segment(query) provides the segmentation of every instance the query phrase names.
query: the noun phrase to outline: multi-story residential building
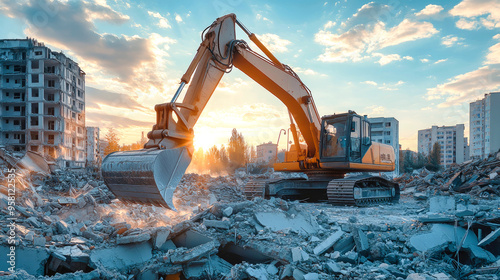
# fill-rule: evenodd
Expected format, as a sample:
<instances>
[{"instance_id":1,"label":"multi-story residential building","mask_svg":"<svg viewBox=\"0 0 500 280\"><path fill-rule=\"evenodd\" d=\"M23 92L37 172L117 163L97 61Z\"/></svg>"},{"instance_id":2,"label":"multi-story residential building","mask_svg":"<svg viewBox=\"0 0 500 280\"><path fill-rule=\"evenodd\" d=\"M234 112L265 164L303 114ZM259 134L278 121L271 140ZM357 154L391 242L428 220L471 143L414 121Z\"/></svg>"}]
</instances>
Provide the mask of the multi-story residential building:
<instances>
[{"instance_id":1,"label":"multi-story residential building","mask_svg":"<svg viewBox=\"0 0 500 280\"><path fill-rule=\"evenodd\" d=\"M86 148L87 160L86 165L89 166L99 166L102 161L102 160L100 152L100 131L99 127L86 127L86 132L87 136L86 143Z\"/></svg>"},{"instance_id":2,"label":"multi-story residential building","mask_svg":"<svg viewBox=\"0 0 500 280\"><path fill-rule=\"evenodd\" d=\"M458 124L455 126L432 126L431 128L418 131L418 152L428 156L432 150L434 143L439 143L441 150L441 157L440 164L445 168L455 163L459 164L467 160L468 160L467 155L468 150L467 147L467 139L464 135L464 124Z\"/></svg>"},{"instance_id":3,"label":"multi-story residential building","mask_svg":"<svg viewBox=\"0 0 500 280\"><path fill-rule=\"evenodd\" d=\"M395 154L395 164L396 166L393 175L399 175L399 164L400 160L399 155L399 151L400 147L399 142L399 121L393 117L387 117L389 118L381 117L375 118L368 118L368 120L371 124L371 137L372 141L390 145L394 148Z\"/></svg>"},{"instance_id":4,"label":"multi-story residential building","mask_svg":"<svg viewBox=\"0 0 500 280\"><path fill-rule=\"evenodd\" d=\"M483 99L470 103L470 110L469 114L470 120L469 124L470 124L469 132L470 136L470 156L474 158L485 158L490 154L500 150L500 92L492 92L485 95Z\"/></svg>"},{"instance_id":5,"label":"multi-story residential building","mask_svg":"<svg viewBox=\"0 0 500 280\"><path fill-rule=\"evenodd\" d=\"M23 151L28 150L37 152L50 159L55 160L60 167L84 167L86 159L85 142L85 74L76 63L61 52L55 52L33 39L2 39L0 43L0 143L17 151Z\"/></svg>"},{"instance_id":6,"label":"multi-story residential building","mask_svg":"<svg viewBox=\"0 0 500 280\"><path fill-rule=\"evenodd\" d=\"M99 141L99 149L100 147L99 154L101 159L104 159L106 155L105 156L105 151L108 146L109 146L109 142L105 140L101 139Z\"/></svg>"},{"instance_id":7,"label":"multi-story residential building","mask_svg":"<svg viewBox=\"0 0 500 280\"><path fill-rule=\"evenodd\" d=\"M257 151L256 163L270 163L276 161L277 145L272 143L273 142L267 142L269 143L264 143L256 146L258 147L256 149Z\"/></svg>"}]
</instances>

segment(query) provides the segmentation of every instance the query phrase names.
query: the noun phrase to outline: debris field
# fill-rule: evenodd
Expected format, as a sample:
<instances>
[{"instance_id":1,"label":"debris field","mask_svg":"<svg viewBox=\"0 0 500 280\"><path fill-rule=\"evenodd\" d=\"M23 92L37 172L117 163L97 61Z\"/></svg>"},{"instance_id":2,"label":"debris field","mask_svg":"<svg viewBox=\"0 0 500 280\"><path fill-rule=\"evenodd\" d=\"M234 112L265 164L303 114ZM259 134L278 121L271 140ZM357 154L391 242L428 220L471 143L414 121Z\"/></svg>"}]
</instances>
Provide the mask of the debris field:
<instances>
[{"instance_id":1,"label":"debris field","mask_svg":"<svg viewBox=\"0 0 500 280\"><path fill-rule=\"evenodd\" d=\"M256 176L239 174L234 176L213 177L209 175L185 174L175 193L177 212L154 206L126 204L116 199L96 173L79 170L56 170L50 174L17 168L13 183L9 163L3 163L0 175L0 255L6 260L15 239L15 272L9 271L9 260L0 262L1 279L298 279L423 279L500 279L500 153L483 160L470 161L437 173L421 169L395 179L402 187L400 203L367 207L333 206L323 202L288 201L277 198L246 200L243 191L245 183ZM15 205L11 209L9 186L15 184ZM261 176L283 176L276 173Z\"/></svg>"}]
</instances>

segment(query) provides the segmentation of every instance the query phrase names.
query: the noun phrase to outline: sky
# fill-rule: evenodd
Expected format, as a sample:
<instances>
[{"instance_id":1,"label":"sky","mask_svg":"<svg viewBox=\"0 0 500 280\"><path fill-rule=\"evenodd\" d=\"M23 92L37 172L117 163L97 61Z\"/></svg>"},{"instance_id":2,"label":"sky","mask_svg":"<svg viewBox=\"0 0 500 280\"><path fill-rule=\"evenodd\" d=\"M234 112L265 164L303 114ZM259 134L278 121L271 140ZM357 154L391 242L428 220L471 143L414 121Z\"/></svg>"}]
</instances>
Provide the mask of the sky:
<instances>
[{"instance_id":1,"label":"sky","mask_svg":"<svg viewBox=\"0 0 500 280\"><path fill-rule=\"evenodd\" d=\"M169 1L89 0L85 1L47 0L0 0L0 38L10 39L33 37L55 51L62 51L77 62L86 73L86 126L100 126L102 137L111 126L117 130L124 145L141 139L141 133L150 131L155 121L154 104L169 102L201 41L200 33L219 16L232 13L271 50L281 62L290 66L311 90L321 116L353 110L368 117L394 117L399 120L400 143L403 149L417 150L417 130L442 125L465 124L467 136L469 121L469 102L482 98L484 94L500 90L500 0L426 1L265 1L257 0ZM207 148L227 143L233 127L242 132L247 142L254 145L277 140L279 131L289 127L287 109L279 100L236 68L222 80L195 127L195 147ZM237 39L250 41L241 30L237 30ZM280 148L287 143L282 139Z\"/></svg>"}]
</instances>

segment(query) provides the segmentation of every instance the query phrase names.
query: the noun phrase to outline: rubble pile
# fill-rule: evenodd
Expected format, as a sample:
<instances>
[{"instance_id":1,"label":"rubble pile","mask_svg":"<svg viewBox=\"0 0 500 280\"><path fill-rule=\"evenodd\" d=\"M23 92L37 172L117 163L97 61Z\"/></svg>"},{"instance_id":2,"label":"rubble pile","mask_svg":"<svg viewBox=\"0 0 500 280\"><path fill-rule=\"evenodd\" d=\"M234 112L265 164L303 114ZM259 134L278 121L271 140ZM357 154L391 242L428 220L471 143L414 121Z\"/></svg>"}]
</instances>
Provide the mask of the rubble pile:
<instances>
[{"instance_id":1,"label":"rubble pile","mask_svg":"<svg viewBox=\"0 0 500 280\"><path fill-rule=\"evenodd\" d=\"M442 193L446 192L455 193L466 193L483 198L496 197L500 197L500 152L495 155L490 155L487 159L479 160L470 160L461 164L451 166L445 170L437 172L430 172L424 168L420 170L416 170L411 174L406 174L394 180L400 183L402 187L409 188L414 188L415 192Z\"/></svg>"},{"instance_id":2,"label":"rubble pile","mask_svg":"<svg viewBox=\"0 0 500 280\"><path fill-rule=\"evenodd\" d=\"M16 174L16 205L12 213L8 211L9 193L0 193L0 255L5 256L10 253L11 239L15 239L15 272L9 271L9 262L0 262L0 274L6 279L35 279L40 276L56 279L334 279L500 279L500 199L494 195L486 197L443 191L438 195L434 192L427 192L427 199L415 199L409 191L421 188L407 186L421 179L416 177L407 185L400 203L368 207L340 207L322 203L302 203L273 198L266 200L259 198L249 201L244 199L242 188L250 176L211 177L207 175L186 174L175 192L177 212L154 206L126 204L114 198L97 175L90 173L60 170L44 178L37 173L18 170ZM460 169L466 177L473 169L482 183L484 174L491 174L496 167L481 161L465 165ZM450 172L435 173L434 181L426 185L432 190L438 189L440 180L447 184ZM2 185L8 186L9 171L0 174ZM11 217L15 218L14 232Z\"/></svg>"}]
</instances>

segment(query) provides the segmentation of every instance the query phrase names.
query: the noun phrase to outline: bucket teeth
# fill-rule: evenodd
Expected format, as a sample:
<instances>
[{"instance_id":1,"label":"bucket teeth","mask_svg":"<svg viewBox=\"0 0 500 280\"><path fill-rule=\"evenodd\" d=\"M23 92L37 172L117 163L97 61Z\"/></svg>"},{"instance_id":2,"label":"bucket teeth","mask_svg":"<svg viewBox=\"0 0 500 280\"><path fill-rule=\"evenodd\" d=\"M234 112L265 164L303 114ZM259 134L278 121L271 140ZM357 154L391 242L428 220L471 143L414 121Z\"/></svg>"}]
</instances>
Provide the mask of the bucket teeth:
<instances>
[{"instance_id":1,"label":"bucket teeth","mask_svg":"<svg viewBox=\"0 0 500 280\"><path fill-rule=\"evenodd\" d=\"M102 174L105 183L117 198L128 201L145 204L151 204L165 207L174 210L173 197L175 190L190 163L192 156L187 147L181 147L172 149L146 149L134 151L118 152L111 153L103 160L102 167Z\"/></svg>"}]
</instances>

